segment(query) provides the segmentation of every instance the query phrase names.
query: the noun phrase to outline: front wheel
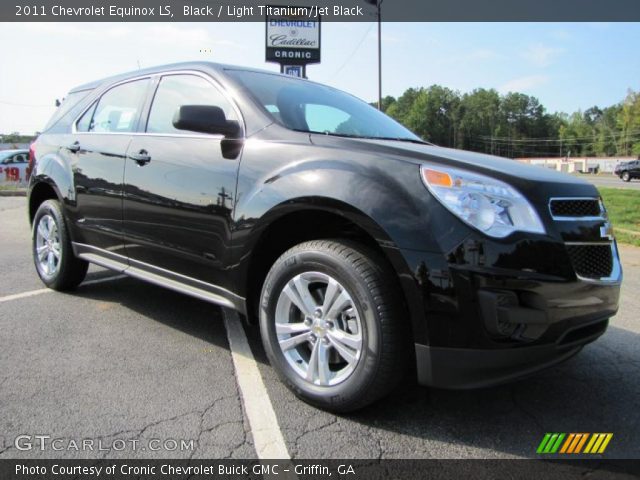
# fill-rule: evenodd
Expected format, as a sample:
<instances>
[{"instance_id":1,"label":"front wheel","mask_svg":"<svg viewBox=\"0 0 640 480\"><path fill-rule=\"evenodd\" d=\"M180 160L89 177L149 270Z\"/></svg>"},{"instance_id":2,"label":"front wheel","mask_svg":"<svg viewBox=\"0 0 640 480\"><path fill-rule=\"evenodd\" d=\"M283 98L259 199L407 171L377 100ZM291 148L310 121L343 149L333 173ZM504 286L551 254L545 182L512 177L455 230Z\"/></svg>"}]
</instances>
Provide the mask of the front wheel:
<instances>
[{"instance_id":1,"label":"front wheel","mask_svg":"<svg viewBox=\"0 0 640 480\"><path fill-rule=\"evenodd\" d=\"M394 272L376 252L351 242L322 240L302 243L285 252L273 265L266 278L261 295L260 322L262 340L269 360L285 384L298 396L308 403L335 412L352 411L373 402L390 392L402 377L406 366L407 352L407 327Z\"/></svg>"},{"instance_id":2,"label":"front wheel","mask_svg":"<svg viewBox=\"0 0 640 480\"><path fill-rule=\"evenodd\" d=\"M629 172L623 172L622 176L621 177L623 181L628 182L629 182L631 178Z\"/></svg>"},{"instance_id":3,"label":"front wheel","mask_svg":"<svg viewBox=\"0 0 640 480\"><path fill-rule=\"evenodd\" d=\"M88 263L75 257L59 202L55 200L47 200L41 204L35 215L33 223L32 241L33 257L37 273L44 284L53 289L62 291L74 289L84 280L88 267Z\"/></svg>"}]
</instances>

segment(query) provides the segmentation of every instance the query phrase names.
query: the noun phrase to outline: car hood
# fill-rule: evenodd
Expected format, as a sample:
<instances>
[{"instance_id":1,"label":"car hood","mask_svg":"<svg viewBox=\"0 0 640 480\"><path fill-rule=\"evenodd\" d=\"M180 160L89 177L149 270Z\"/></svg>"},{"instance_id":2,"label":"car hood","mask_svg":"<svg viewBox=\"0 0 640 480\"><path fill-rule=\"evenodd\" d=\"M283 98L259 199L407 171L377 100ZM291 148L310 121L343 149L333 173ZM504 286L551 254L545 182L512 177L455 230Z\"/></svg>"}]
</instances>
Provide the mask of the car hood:
<instances>
[{"instance_id":1,"label":"car hood","mask_svg":"<svg viewBox=\"0 0 640 480\"><path fill-rule=\"evenodd\" d=\"M532 199L547 199L553 196L598 196L598 191L593 185L579 178L547 168L529 165L518 161L495 156L431 145L399 141L395 141L333 137L326 135L313 135L311 139L314 144L332 145L339 148L352 149L419 165L425 162L477 172L507 182Z\"/></svg>"}]
</instances>

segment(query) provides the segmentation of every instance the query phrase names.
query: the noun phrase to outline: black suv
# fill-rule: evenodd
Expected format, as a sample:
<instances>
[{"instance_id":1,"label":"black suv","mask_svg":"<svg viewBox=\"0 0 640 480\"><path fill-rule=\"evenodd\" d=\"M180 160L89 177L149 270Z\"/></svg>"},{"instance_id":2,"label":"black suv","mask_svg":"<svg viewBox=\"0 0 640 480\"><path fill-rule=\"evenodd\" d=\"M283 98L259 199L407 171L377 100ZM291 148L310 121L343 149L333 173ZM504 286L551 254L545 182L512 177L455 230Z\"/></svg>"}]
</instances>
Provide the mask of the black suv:
<instances>
[{"instance_id":1,"label":"black suv","mask_svg":"<svg viewBox=\"0 0 640 480\"><path fill-rule=\"evenodd\" d=\"M33 228L33 254L37 271L45 285L58 290L72 289L82 282L90 262L239 311L251 323L258 323L269 360L287 386L307 402L336 412L357 409L388 393L415 363L420 384L453 388L479 387L509 380L569 358L603 333L617 310L622 274L615 241L597 188L571 176L501 158L438 147L424 141L363 101L327 86L263 71L205 63L188 63L142 70L74 88L33 146L28 208Z\"/></svg>"},{"instance_id":2,"label":"black suv","mask_svg":"<svg viewBox=\"0 0 640 480\"><path fill-rule=\"evenodd\" d=\"M620 177L623 181L628 182L634 178L640 178L640 157L638 160L626 162L622 162L615 167L614 173Z\"/></svg>"}]
</instances>

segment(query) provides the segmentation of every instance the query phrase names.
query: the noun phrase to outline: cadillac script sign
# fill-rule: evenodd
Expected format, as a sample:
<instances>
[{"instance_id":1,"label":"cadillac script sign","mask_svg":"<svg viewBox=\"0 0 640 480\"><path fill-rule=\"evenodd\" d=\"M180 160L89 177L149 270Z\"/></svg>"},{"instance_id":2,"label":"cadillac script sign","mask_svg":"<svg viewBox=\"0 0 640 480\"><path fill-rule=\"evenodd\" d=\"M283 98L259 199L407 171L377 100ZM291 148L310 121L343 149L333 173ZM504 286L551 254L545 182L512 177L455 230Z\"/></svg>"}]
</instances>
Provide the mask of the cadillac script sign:
<instances>
[{"instance_id":1,"label":"cadillac script sign","mask_svg":"<svg viewBox=\"0 0 640 480\"><path fill-rule=\"evenodd\" d=\"M306 65L320 62L320 18L301 14L300 9L305 7L292 8L286 7L274 7L268 11L266 19L266 61L279 63L283 65Z\"/></svg>"}]
</instances>

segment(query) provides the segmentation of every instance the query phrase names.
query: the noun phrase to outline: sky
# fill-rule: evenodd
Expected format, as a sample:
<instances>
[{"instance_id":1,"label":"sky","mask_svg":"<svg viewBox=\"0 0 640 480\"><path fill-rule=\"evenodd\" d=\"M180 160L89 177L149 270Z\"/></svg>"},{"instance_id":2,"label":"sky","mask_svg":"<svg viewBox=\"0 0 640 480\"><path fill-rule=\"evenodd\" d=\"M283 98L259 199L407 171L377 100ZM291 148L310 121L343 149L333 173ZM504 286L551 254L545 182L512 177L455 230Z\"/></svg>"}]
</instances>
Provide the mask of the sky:
<instances>
[{"instance_id":1,"label":"sky","mask_svg":"<svg viewBox=\"0 0 640 480\"><path fill-rule=\"evenodd\" d=\"M479 87L494 88L502 93L517 91L536 96L550 112L583 110L595 105L603 107L622 101L628 89L640 90L640 23L383 23L383 95L399 96L408 88L439 84L465 93ZM190 60L207 60L279 71L278 65L264 63L265 24L255 22L235 23L59 23L0 23L0 44L4 46L0 62L0 133L20 132L29 134L41 129L55 110L54 102L74 86L107 76L151 66ZM308 67L307 75L310 79L339 88L368 101L377 100L377 29L375 23L326 23L322 24L322 63Z\"/></svg>"}]
</instances>

